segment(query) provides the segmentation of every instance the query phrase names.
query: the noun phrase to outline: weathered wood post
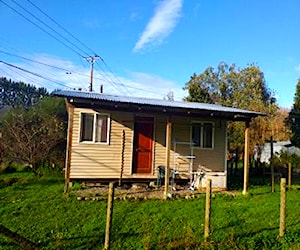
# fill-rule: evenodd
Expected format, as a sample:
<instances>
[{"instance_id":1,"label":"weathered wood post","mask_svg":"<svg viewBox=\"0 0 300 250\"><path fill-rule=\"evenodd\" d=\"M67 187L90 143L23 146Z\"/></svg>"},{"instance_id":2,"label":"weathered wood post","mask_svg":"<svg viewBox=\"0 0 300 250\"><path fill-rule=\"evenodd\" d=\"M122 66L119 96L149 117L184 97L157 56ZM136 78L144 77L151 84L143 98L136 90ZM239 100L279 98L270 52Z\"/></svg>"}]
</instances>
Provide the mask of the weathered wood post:
<instances>
[{"instance_id":1,"label":"weathered wood post","mask_svg":"<svg viewBox=\"0 0 300 250\"><path fill-rule=\"evenodd\" d=\"M66 151L65 168L65 182L64 193L68 193L70 184L70 176L71 158L72 145L73 127L73 122L74 110L74 106L68 103L67 99L65 99L66 107L66 108L68 112L68 127L67 132L68 130L67 137L67 147Z\"/></svg>"},{"instance_id":2,"label":"weathered wood post","mask_svg":"<svg viewBox=\"0 0 300 250\"><path fill-rule=\"evenodd\" d=\"M273 136L270 137L270 141L271 157L270 161L271 167L271 192L274 192L275 190L275 180L274 171L273 156Z\"/></svg>"},{"instance_id":3,"label":"weathered wood post","mask_svg":"<svg viewBox=\"0 0 300 250\"><path fill-rule=\"evenodd\" d=\"M212 181L211 179L207 179L206 184L206 198L205 215L205 221L204 236L204 240L207 241L209 237L210 233L210 224L211 206L211 193Z\"/></svg>"},{"instance_id":4,"label":"weathered wood post","mask_svg":"<svg viewBox=\"0 0 300 250\"><path fill-rule=\"evenodd\" d=\"M286 180L285 178L281 178L281 185L280 189L281 189L280 195L281 193L280 202L280 224L279 233L279 237L283 237L285 233L286 221Z\"/></svg>"},{"instance_id":5,"label":"weathered wood post","mask_svg":"<svg viewBox=\"0 0 300 250\"><path fill-rule=\"evenodd\" d=\"M249 132L250 122L248 119L246 122L245 132L245 136L244 161L244 179L243 192L242 192L245 196L248 192L249 174L249 151L250 137Z\"/></svg>"},{"instance_id":6,"label":"weathered wood post","mask_svg":"<svg viewBox=\"0 0 300 250\"><path fill-rule=\"evenodd\" d=\"M122 142L121 157L121 168L119 182L119 186L123 185L122 184L122 180L124 169L125 153L125 141L126 137L125 134L125 130L123 130L122 133Z\"/></svg>"},{"instance_id":7,"label":"weathered wood post","mask_svg":"<svg viewBox=\"0 0 300 250\"><path fill-rule=\"evenodd\" d=\"M288 163L288 189L291 189L292 177L292 164L290 163Z\"/></svg>"},{"instance_id":8,"label":"weathered wood post","mask_svg":"<svg viewBox=\"0 0 300 250\"><path fill-rule=\"evenodd\" d=\"M110 182L109 185L108 199L107 206L107 214L106 223L105 240L105 244L104 249L106 250L110 249L110 240L111 230L112 218L113 210L114 192L114 182Z\"/></svg>"},{"instance_id":9,"label":"weathered wood post","mask_svg":"<svg viewBox=\"0 0 300 250\"><path fill-rule=\"evenodd\" d=\"M164 199L166 199L168 198L169 186L170 166L170 159L171 141L171 133L172 125L170 120L170 116L169 116L167 121L166 130L166 149L165 172L165 186L164 195Z\"/></svg>"}]
</instances>

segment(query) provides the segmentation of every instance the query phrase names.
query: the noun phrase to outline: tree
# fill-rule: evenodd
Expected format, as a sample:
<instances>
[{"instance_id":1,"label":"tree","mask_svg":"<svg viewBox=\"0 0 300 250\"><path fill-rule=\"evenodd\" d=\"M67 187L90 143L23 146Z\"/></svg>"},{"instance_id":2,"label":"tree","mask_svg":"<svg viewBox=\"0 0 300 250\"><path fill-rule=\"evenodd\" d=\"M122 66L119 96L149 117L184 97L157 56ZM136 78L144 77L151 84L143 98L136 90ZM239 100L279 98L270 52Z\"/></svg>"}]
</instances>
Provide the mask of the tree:
<instances>
[{"instance_id":1,"label":"tree","mask_svg":"<svg viewBox=\"0 0 300 250\"><path fill-rule=\"evenodd\" d=\"M27 107L31 105L36 103L42 98L49 95L46 89L44 88L37 88L33 85L28 84L21 82L15 82L10 79L9 80L4 77L0 77L0 109L4 106L18 107L23 106Z\"/></svg>"},{"instance_id":2,"label":"tree","mask_svg":"<svg viewBox=\"0 0 300 250\"><path fill-rule=\"evenodd\" d=\"M5 157L11 160L15 160L29 164L34 172L37 172L38 166L50 157L53 152L53 150L63 144L65 147L66 137L66 112L63 99L51 97L45 97L36 104L28 108L21 107L10 110L10 112L6 112L2 118L2 124L1 128L2 136L1 142ZM60 153L64 156L64 150Z\"/></svg>"},{"instance_id":3,"label":"tree","mask_svg":"<svg viewBox=\"0 0 300 250\"><path fill-rule=\"evenodd\" d=\"M253 149L255 144L263 144L265 140L271 135L271 125L269 121L270 117L275 117L279 107L276 105L276 101L273 97L273 93L267 87L263 72L255 65L250 65L244 69L237 68L235 64L229 65L221 61L216 70L212 67L208 67L204 72L198 75L194 74L188 83L186 83L185 88L189 94L185 99L187 101L212 103L260 112L266 113L269 117L258 117L254 119L251 124L250 136L251 140L250 143ZM232 151L238 148L241 150L243 146L244 128L244 123L229 123L228 128L229 133L228 138L229 146L229 150Z\"/></svg>"},{"instance_id":4,"label":"tree","mask_svg":"<svg viewBox=\"0 0 300 250\"><path fill-rule=\"evenodd\" d=\"M294 97L294 103L292 108L285 122L290 129L291 131L291 142L294 146L299 147L300 147L300 80L299 78L296 87L296 91Z\"/></svg>"}]
</instances>

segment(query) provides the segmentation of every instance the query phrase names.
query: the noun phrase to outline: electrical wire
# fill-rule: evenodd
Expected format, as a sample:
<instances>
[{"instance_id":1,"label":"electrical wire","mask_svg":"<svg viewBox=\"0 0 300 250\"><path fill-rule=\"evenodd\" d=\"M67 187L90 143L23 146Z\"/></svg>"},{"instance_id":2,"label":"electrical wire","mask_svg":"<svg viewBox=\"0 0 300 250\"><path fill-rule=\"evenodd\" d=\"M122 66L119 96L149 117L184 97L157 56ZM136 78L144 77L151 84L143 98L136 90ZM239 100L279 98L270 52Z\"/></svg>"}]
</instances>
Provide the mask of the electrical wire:
<instances>
[{"instance_id":1,"label":"electrical wire","mask_svg":"<svg viewBox=\"0 0 300 250\"><path fill-rule=\"evenodd\" d=\"M20 72L15 69L11 67L10 66L9 71L14 72L14 74L16 74L20 76L22 78L27 79L27 81L30 81L28 82L33 83L39 86L41 86L41 84L39 83L34 79L33 78L20 73ZM10 75L12 79L17 78L15 77L11 75ZM9 66L7 65L3 65L8 68Z\"/></svg>"},{"instance_id":2,"label":"electrical wire","mask_svg":"<svg viewBox=\"0 0 300 250\"><path fill-rule=\"evenodd\" d=\"M22 71L27 73L38 77L43 79L54 83L61 86L70 88L72 88L68 86L64 84L63 84L60 82L55 80L48 77L45 77L38 73L33 72L17 66L6 62L1 60L0 59L0 63L2 63L13 68L15 68Z\"/></svg>"},{"instance_id":3,"label":"electrical wire","mask_svg":"<svg viewBox=\"0 0 300 250\"><path fill-rule=\"evenodd\" d=\"M135 87L130 86L123 83L121 81L115 74L102 57L98 56L103 64L108 70L115 79L114 81L112 78L102 66L97 62L95 63L102 69L100 72L96 70L103 78L95 77L95 79L103 81L112 84L116 90L122 94L127 96L127 94L132 95L128 88L152 93L166 97L163 94L153 91ZM2 0L0 0L2 3L15 12L34 25L65 46L78 55L82 58L84 58L79 52L72 48L64 42L59 39L39 25L34 22L14 8ZM37 20L44 25L53 32L72 45L85 54L88 55L87 53L75 44L55 30L42 20L33 14L18 3L15 0L11 0L18 6L31 16ZM75 40L84 47L97 56L97 54L90 48L78 39L66 29L31 1L27 0L29 3L44 15ZM79 73L81 72L72 71L55 66L40 62L0 50L0 52L9 55L14 56L36 63L56 69L65 71L66 72L73 73L87 77L90 77L85 74ZM117 86L120 86L124 89L122 90ZM65 85L59 84L63 86Z\"/></svg>"},{"instance_id":4,"label":"electrical wire","mask_svg":"<svg viewBox=\"0 0 300 250\"><path fill-rule=\"evenodd\" d=\"M99 80L103 82L109 83L113 85L115 89L119 91L120 92L116 85L120 85L125 87L129 89L137 90L145 92L150 93L164 97L165 97L165 95L152 90L135 87L131 86L132 85L125 84L120 81L121 82L116 82L109 78L108 73L107 76L97 70L95 70L96 72L102 76L102 78L95 76L94 75L94 79ZM77 71L63 68L52 65L42 62L34 60L31 59L26 57L11 53L0 49L0 53L2 53L7 55L12 56L35 63L48 67L63 71L67 74L71 74L83 76L89 78L90 76ZM103 70L105 70L101 67L100 63L98 66ZM123 93L124 92L120 93L123 94Z\"/></svg>"},{"instance_id":5,"label":"electrical wire","mask_svg":"<svg viewBox=\"0 0 300 250\"><path fill-rule=\"evenodd\" d=\"M50 36L57 41L62 44L81 57L83 56L79 53L79 52L72 48L64 42L59 39L49 32L39 25L34 22L17 10L2 0L0 0L0 2L1 2L9 8L15 12L29 22L41 30L46 33Z\"/></svg>"},{"instance_id":6,"label":"electrical wire","mask_svg":"<svg viewBox=\"0 0 300 250\"><path fill-rule=\"evenodd\" d=\"M95 55L97 55L97 53L95 52L85 44L77 38L71 33L56 21L46 13L40 8L31 1L29 0L27 0L28 2L43 14L54 23L65 32L74 39L80 44Z\"/></svg>"},{"instance_id":7,"label":"electrical wire","mask_svg":"<svg viewBox=\"0 0 300 250\"><path fill-rule=\"evenodd\" d=\"M36 19L38 21L44 25L53 32L60 37L70 44L72 45L84 54L88 55L88 53L83 50L71 41L62 35L54 29L49 25L42 20L38 17L29 11L17 2L14 0L10 0L13 2L18 6L32 17Z\"/></svg>"},{"instance_id":8,"label":"electrical wire","mask_svg":"<svg viewBox=\"0 0 300 250\"><path fill-rule=\"evenodd\" d=\"M114 73L108 65L101 56L98 56L96 52L95 52L83 43L67 30L57 22L40 8L31 1L29 0L27 0L28 2L43 14L49 19L53 22L64 31L78 42L94 54L95 54L95 57L99 57L100 58L102 62L111 73L116 79L116 80L120 82L120 84L119 85L124 87L127 93L132 96L132 95L125 85L123 85L119 79ZM61 35L44 22L31 13L28 12L28 11L18 4L17 4L15 0L11 0L15 3L20 7L23 9L32 16L34 17L41 22L47 27L51 29L54 32L62 37ZM78 48L74 43L70 43L75 46ZM66 40L69 42L71 42L67 39L64 40ZM82 51L87 54L87 53L82 50L80 51ZM109 81L112 82L114 81Z\"/></svg>"},{"instance_id":9,"label":"electrical wire","mask_svg":"<svg viewBox=\"0 0 300 250\"><path fill-rule=\"evenodd\" d=\"M102 62L115 78L119 83L120 81L120 85L124 87L127 93L129 93L130 97L131 96L133 95L131 93L128 89L120 80L114 73L108 65L101 56L100 58Z\"/></svg>"}]
</instances>

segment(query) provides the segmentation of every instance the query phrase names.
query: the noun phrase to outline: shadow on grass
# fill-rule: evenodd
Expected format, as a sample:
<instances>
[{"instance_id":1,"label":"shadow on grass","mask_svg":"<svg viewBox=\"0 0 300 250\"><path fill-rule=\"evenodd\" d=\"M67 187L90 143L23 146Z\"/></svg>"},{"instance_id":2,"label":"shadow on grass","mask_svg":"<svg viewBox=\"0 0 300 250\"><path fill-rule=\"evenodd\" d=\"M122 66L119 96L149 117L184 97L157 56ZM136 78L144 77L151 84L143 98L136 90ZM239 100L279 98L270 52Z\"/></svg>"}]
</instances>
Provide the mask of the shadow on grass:
<instances>
[{"instance_id":1,"label":"shadow on grass","mask_svg":"<svg viewBox=\"0 0 300 250\"><path fill-rule=\"evenodd\" d=\"M47 186L49 185L58 184L64 184L64 179L62 178L45 178L41 177L41 178L36 180L36 184L44 185L48 185Z\"/></svg>"},{"instance_id":2,"label":"shadow on grass","mask_svg":"<svg viewBox=\"0 0 300 250\"><path fill-rule=\"evenodd\" d=\"M228 179L228 189L231 190L242 190L243 188L243 184L244 180L242 175L238 176L229 176ZM251 188L252 187L263 186L267 186L270 182L269 178L259 177L254 176L250 176L249 178L249 182L248 186Z\"/></svg>"},{"instance_id":3,"label":"shadow on grass","mask_svg":"<svg viewBox=\"0 0 300 250\"><path fill-rule=\"evenodd\" d=\"M52 247L55 247L55 249L90 249L99 248L104 246L105 235L104 234L89 236L85 236L79 237L81 236L68 237L60 239L57 239L53 238L47 241L41 242L43 243L37 244L40 249Z\"/></svg>"}]
</instances>

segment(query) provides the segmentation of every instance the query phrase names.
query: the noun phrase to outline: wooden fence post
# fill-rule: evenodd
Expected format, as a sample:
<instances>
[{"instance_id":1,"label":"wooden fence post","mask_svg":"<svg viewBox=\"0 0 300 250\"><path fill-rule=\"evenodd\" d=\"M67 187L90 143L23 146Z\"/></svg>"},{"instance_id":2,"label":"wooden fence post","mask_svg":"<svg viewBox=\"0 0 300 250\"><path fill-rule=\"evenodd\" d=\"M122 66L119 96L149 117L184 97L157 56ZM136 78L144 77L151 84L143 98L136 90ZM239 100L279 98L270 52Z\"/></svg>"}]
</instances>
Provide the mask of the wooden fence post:
<instances>
[{"instance_id":1,"label":"wooden fence post","mask_svg":"<svg viewBox=\"0 0 300 250\"><path fill-rule=\"evenodd\" d=\"M114 182L110 182L109 185L109 189L107 207L107 212L106 225L105 240L105 244L104 248L105 250L109 250L110 248L110 240L111 230L112 218L113 210L114 192Z\"/></svg>"},{"instance_id":2,"label":"wooden fence post","mask_svg":"<svg viewBox=\"0 0 300 250\"><path fill-rule=\"evenodd\" d=\"M209 237L210 231L210 223L211 205L211 193L212 181L211 179L207 179L206 184L206 199L205 216L205 220L204 237L205 240L206 242Z\"/></svg>"},{"instance_id":3,"label":"wooden fence post","mask_svg":"<svg viewBox=\"0 0 300 250\"><path fill-rule=\"evenodd\" d=\"M125 141L126 137L125 134L125 130L123 130L122 133L122 142L121 157L121 168L119 182L119 186L123 185L122 184L122 180L124 169L125 153Z\"/></svg>"},{"instance_id":4,"label":"wooden fence post","mask_svg":"<svg viewBox=\"0 0 300 250\"><path fill-rule=\"evenodd\" d=\"M291 163L288 163L288 189L291 189L292 177L292 167Z\"/></svg>"},{"instance_id":5,"label":"wooden fence post","mask_svg":"<svg viewBox=\"0 0 300 250\"><path fill-rule=\"evenodd\" d=\"M270 160L271 174L271 192L275 192L275 176L274 171L273 156L273 136L271 136L270 139L270 144L271 156Z\"/></svg>"},{"instance_id":6,"label":"wooden fence post","mask_svg":"<svg viewBox=\"0 0 300 250\"><path fill-rule=\"evenodd\" d=\"M281 178L281 185L280 189L281 189L280 195L281 193L280 200L280 224L279 233L279 237L283 237L285 233L286 215L286 180L285 178Z\"/></svg>"},{"instance_id":7,"label":"wooden fence post","mask_svg":"<svg viewBox=\"0 0 300 250\"><path fill-rule=\"evenodd\" d=\"M168 199L169 186L170 176L170 159L171 147L171 143L172 125L170 116L169 116L167 121L166 130L166 152L165 169L165 186L164 195L164 199Z\"/></svg>"}]
</instances>

